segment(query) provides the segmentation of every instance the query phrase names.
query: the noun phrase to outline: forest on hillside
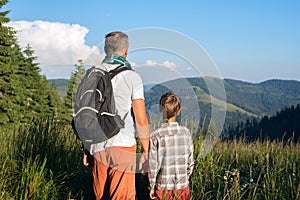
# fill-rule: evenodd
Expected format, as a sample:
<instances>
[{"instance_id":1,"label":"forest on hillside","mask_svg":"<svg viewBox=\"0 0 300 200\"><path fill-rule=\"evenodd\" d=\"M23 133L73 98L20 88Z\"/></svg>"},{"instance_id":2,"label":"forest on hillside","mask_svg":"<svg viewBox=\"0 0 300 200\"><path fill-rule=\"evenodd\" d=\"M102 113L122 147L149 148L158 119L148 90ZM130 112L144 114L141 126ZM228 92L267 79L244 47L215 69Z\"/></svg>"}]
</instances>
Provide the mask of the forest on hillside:
<instances>
[{"instance_id":1,"label":"forest on hillside","mask_svg":"<svg viewBox=\"0 0 300 200\"><path fill-rule=\"evenodd\" d=\"M227 135L226 136L227 139L239 138L243 138L248 141L263 140L267 139L274 140L288 141L297 142L300 140L300 104L295 105L297 106L292 106L279 111L276 115L272 116L265 116L260 120L255 119L249 120L249 119L244 122L240 122L237 126L233 127L229 127L226 131Z\"/></svg>"}]
</instances>

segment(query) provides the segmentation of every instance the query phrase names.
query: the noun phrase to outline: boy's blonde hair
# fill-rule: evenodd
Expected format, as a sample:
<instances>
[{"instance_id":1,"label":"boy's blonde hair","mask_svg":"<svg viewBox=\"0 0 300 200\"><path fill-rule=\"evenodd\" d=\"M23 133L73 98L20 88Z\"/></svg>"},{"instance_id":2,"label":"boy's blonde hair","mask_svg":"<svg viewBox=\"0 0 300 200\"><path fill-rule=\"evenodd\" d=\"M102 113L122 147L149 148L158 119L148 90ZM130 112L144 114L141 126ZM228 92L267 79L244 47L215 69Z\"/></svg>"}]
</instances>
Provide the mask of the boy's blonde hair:
<instances>
[{"instance_id":1,"label":"boy's blonde hair","mask_svg":"<svg viewBox=\"0 0 300 200\"><path fill-rule=\"evenodd\" d=\"M176 116L179 112L181 108L181 102L179 97L175 94L171 92L168 92L161 96L160 101L160 112L164 113L163 114L164 119L167 123L171 117Z\"/></svg>"}]
</instances>

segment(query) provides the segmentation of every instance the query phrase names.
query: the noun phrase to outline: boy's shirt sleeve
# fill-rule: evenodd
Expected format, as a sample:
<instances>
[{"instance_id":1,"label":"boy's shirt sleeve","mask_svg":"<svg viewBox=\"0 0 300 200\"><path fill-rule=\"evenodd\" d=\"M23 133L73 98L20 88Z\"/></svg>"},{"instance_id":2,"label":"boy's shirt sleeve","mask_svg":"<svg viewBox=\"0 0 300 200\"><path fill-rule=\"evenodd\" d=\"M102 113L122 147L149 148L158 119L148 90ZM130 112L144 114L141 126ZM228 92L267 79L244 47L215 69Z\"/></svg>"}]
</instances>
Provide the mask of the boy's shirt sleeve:
<instances>
[{"instance_id":1,"label":"boy's shirt sleeve","mask_svg":"<svg viewBox=\"0 0 300 200\"><path fill-rule=\"evenodd\" d=\"M158 150L157 145L158 147L158 142L156 138L151 138L150 141L149 159L149 171L148 175L149 181L150 189L155 189L156 179L158 171Z\"/></svg>"}]
</instances>

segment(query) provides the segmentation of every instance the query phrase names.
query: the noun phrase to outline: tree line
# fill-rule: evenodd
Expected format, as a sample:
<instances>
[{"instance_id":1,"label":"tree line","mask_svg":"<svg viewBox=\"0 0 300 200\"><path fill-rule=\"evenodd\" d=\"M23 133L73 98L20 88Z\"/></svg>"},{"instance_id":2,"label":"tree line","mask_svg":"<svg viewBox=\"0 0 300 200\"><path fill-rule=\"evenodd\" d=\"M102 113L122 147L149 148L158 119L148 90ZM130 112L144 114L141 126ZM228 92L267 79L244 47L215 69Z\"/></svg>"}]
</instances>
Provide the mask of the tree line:
<instances>
[{"instance_id":1,"label":"tree line","mask_svg":"<svg viewBox=\"0 0 300 200\"><path fill-rule=\"evenodd\" d=\"M300 103L295 106L293 105L282 110L278 112L273 116L264 116L259 120L255 118L251 119L248 119L244 122L239 122L236 127L230 127L225 131L227 138L232 139L236 137L242 137L247 140L251 141L259 139L264 140L264 139L277 140L298 142L300 138Z\"/></svg>"},{"instance_id":2,"label":"tree line","mask_svg":"<svg viewBox=\"0 0 300 200\"><path fill-rule=\"evenodd\" d=\"M34 55L34 51L29 45L21 48L16 38L16 31L7 25L10 20L7 16L10 11L1 11L0 14L0 76L0 126L9 126L16 123L31 123L35 118L46 117L60 123L67 123L71 120L72 108L72 98L75 85L80 78L79 74L83 74L85 70L81 61L80 60L78 65L75 65L76 69L71 75L67 96L62 99L59 95L54 81L50 86L46 77L47 76L41 74L41 69L39 65L36 61L38 59ZM9 0L0 0L0 7L1 9Z\"/></svg>"}]
</instances>

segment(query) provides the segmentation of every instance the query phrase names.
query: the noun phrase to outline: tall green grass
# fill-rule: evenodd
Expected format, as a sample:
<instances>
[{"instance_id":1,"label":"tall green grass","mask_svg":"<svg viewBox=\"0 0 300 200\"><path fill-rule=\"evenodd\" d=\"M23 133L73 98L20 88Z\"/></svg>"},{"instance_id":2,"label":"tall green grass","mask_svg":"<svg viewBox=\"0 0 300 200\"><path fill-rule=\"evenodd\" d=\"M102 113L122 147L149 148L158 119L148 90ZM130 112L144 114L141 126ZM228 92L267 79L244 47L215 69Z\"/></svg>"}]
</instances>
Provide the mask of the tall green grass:
<instances>
[{"instance_id":1,"label":"tall green grass","mask_svg":"<svg viewBox=\"0 0 300 200\"><path fill-rule=\"evenodd\" d=\"M1 129L0 136L0 143L1 147L0 154L1 157L0 162L1 169L0 174L0 199L67 199L76 197L78 199L85 199L91 196L90 187L91 183L91 179L88 172L89 168L84 168L81 164L81 153L79 143L76 139L69 125L56 124L52 120L46 119L42 120L38 119L32 125L17 125L12 129Z\"/></svg>"},{"instance_id":2,"label":"tall green grass","mask_svg":"<svg viewBox=\"0 0 300 200\"><path fill-rule=\"evenodd\" d=\"M300 144L277 142L265 141L263 142L259 141L248 143L242 140L236 140L225 142L218 142L210 153L204 157L199 154L201 145L201 141L195 141L195 168L191 180L191 188L194 195L194 199L288 199L300 199Z\"/></svg>"},{"instance_id":3,"label":"tall green grass","mask_svg":"<svg viewBox=\"0 0 300 200\"><path fill-rule=\"evenodd\" d=\"M35 120L31 125L17 125L12 129L0 128L0 199L92 199L93 195L92 191L91 168L82 166L80 144L76 139L69 125L57 124L49 119ZM223 141L218 141L211 151L204 155L202 153L204 141L203 130L199 134L192 131L192 135L201 136L194 140L195 153L194 151L195 163L194 170L190 182L190 188L194 200L206 199L279 199L300 199L300 144L291 142L285 143L281 141L257 141L248 143L243 140ZM138 199L147 199L147 177L137 174L137 193Z\"/></svg>"}]
</instances>

